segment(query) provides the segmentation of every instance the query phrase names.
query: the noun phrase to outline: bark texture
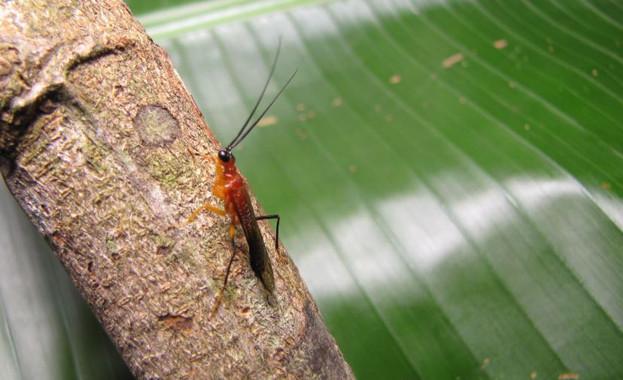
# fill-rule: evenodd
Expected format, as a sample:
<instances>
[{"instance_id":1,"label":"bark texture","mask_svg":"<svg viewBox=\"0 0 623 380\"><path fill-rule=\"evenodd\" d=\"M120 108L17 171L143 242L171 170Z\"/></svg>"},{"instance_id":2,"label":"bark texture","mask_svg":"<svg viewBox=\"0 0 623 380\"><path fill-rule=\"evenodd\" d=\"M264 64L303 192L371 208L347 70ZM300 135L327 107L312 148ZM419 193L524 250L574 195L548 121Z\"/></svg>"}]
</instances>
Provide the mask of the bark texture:
<instances>
[{"instance_id":1,"label":"bark texture","mask_svg":"<svg viewBox=\"0 0 623 380\"><path fill-rule=\"evenodd\" d=\"M138 379L267 378L349 378L353 375L319 316L317 308L286 251L276 252L272 244L267 245L275 271L277 307L270 307L244 253L237 256L223 304L213 319L208 318L231 251L227 233L228 219L204 213L194 224L185 223L190 211L205 201L213 180L214 166L199 157L217 152L219 145L207 128L200 112L178 77L166 53L151 40L121 0L4 1L0 7L0 156L2 172L10 189L38 229L47 239ZM267 243L274 238L264 222L261 229Z\"/></svg>"}]
</instances>

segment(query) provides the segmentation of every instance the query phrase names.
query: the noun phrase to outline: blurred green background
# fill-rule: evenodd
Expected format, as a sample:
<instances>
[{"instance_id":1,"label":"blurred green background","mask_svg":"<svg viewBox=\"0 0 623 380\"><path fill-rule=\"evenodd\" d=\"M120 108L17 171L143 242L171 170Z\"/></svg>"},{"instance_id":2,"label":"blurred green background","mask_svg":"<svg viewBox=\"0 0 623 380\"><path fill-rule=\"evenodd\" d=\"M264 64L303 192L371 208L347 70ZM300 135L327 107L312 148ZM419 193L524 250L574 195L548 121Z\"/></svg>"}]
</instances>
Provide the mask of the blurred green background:
<instances>
[{"instance_id":1,"label":"blurred green background","mask_svg":"<svg viewBox=\"0 0 623 380\"><path fill-rule=\"evenodd\" d=\"M623 75L623 4L614 0L516 1L489 0L265 1L222 0L207 2L128 2L155 41L166 49L220 141L227 144L245 119L267 75L279 38L284 42L269 98L297 67L295 81L237 153L238 163L266 211L282 214L281 236L319 305L328 326L359 379L623 379ZM130 376L44 244L2 188L0 231L3 264L0 268L0 368L7 379L106 379Z\"/></svg>"}]
</instances>

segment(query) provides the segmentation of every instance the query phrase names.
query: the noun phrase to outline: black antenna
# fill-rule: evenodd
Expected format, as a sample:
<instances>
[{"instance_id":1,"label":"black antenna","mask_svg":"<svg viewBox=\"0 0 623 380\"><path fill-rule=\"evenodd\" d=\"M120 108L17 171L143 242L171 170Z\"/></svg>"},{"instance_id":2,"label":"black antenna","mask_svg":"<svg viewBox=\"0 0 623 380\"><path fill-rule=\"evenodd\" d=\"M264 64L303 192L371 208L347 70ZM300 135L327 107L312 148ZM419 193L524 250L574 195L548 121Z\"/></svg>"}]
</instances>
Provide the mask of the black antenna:
<instances>
[{"instance_id":1,"label":"black antenna","mask_svg":"<svg viewBox=\"0 0 623 380\"><path fill-rule=\"evenodd\" d=\"M286 82L264 110L251 125L237 141L231 143L227 148L229 150L235 148L239 143L243 141L246 136L256 127L259 122L272 106L283 92L290 83L296 74L298 69L294 71Z\"/></svg>"},{"instance_id":2,"label":"black antenna","mask_svg":"<svg viewBox=\"0 0 623 380\"><path fill-rule=\"evenodd\" d=\"M280 54L281 44L281 36L278 41L278 45L274 60L273 61L269 75L257 100L255 104L248 117L241 128L238 133L231 142L226 148L226 150L231 151L237 144L236 142L243 133L249 122L255 113L258 107L262 100L266 90L275 71L277 62Z\"/></svg>"}]
</instances>

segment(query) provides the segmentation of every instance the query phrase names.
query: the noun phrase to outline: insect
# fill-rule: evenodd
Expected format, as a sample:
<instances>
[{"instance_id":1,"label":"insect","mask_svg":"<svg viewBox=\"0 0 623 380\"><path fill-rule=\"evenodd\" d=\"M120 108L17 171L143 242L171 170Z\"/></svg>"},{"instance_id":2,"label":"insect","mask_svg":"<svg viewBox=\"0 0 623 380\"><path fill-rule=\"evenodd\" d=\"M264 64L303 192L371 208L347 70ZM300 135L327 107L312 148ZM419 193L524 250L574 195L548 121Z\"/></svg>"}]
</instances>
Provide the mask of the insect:
<instances>
[{"instance_id":1,"label":"insect","mask_svg":"<svg viewBox=\"0 0 623 380\"><path fill-rule=\"evenodd\" d=\"M272 306L276 305L276 300L273 293L275 288L273 272L271 264L263 238L258 225L258 220L276 219L276 227L275 250L279 250L279 228L280 218L278 214L256 216L253 209L247 185L236 166L236 161L232 152L249 134L258 124L295 76L295 70L287 81L257 118L251 122L263 98L275 70L281 46L280 40L277 50L269 75L253 108L240 130L231 142L226 146L220 149L215 159L216 167L216 177L212 190L212 194L223 202L224 210L208 202L197 209L189 216L188 222L193 222L203 211L210 211L222 216L229 216L231 222L229 232L233 251L226 268L223 284L215 300L211 315L215 314L221 303L223 292L226 287L232 264L236 254L235 236L236 232L236 225L241 225L249 250L249 259L251 268L265 289L268 303Z\"/></svg>"}]
</instances>

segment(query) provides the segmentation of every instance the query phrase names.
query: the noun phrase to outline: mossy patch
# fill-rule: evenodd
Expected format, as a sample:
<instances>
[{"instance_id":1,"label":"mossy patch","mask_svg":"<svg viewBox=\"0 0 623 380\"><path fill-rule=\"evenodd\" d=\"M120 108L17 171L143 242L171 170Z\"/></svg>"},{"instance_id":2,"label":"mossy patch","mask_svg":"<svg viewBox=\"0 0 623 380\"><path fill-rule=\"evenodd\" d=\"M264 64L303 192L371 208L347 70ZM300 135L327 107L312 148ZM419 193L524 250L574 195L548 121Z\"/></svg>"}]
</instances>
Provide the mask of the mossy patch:
<instances>
[{"instance_id":1,"label":"mossy patch","mask_svg":"<svg viewBox=\"0 0 623 380\"><path fill-rule=\"evenodd\" d=\"M170 191L175 189L183 182L192 180L192 173L189 171L190 165L187 159L178 157L171 154L168 150L162 149L157 149L153 151L143 160L149 173L157 182L161 184L166 191Z\"/></svg>"},{"instance_id":2,"label":"mossy patch","mask_svg":"<svg viewBox=\"0 0 623 380\"><path fill-rule=\"evenodd\" d=\"M151 146L166 146L172 143L179 135L180 131L177 121L167 109L158 105L148 105L140 108L137 114L133 120L134 125L138 132L144 144Z\"/></svg>"}]
</instances>

